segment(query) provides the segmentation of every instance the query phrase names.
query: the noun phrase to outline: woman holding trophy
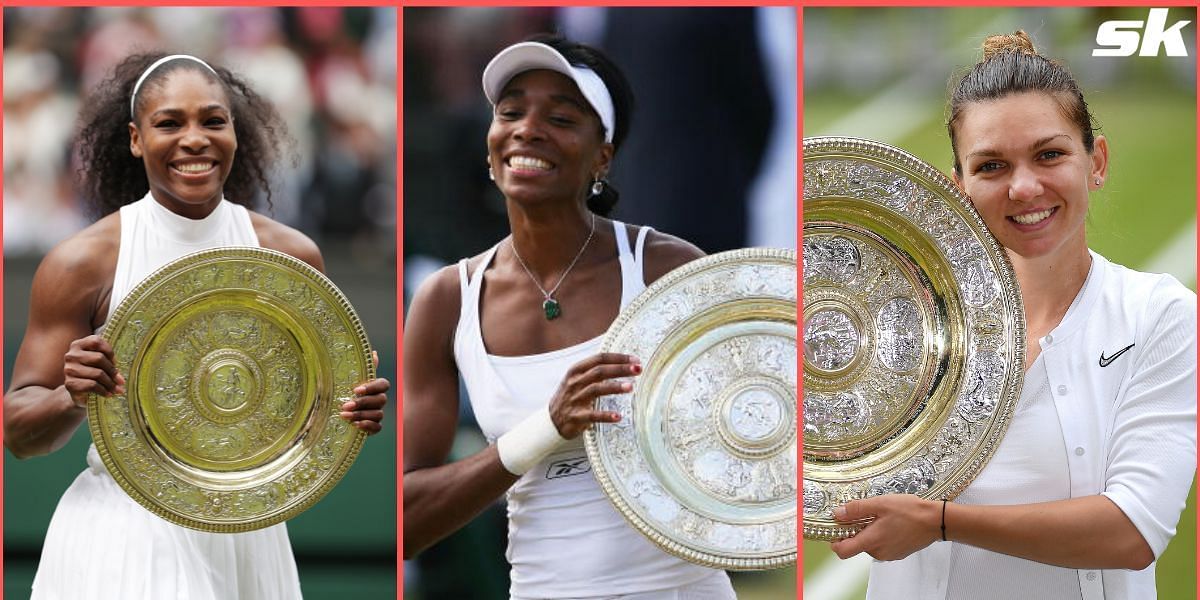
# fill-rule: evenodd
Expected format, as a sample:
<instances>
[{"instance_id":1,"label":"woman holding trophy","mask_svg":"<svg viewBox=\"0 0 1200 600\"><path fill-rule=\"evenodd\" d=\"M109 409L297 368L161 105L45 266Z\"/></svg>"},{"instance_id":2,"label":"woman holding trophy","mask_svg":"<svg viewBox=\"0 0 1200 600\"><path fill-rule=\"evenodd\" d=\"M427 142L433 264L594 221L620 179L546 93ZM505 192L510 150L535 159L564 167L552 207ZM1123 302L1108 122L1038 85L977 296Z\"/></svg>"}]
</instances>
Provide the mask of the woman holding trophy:
<instances>
[{"instance_id":1,"label":"woman holding trophy","mask_svg":"<svg viewBox=\"0 0 1200 600\"><path fill-rule=\"evenodd\" d=\"M678 238L605 218L618 198L606 179L615 155L630 129L634 97L618 67L596 49L554 37L541 36L508 47L494 57L483 73L484 91L494 110L487 140L487 161L493 179L504 196L512 234L485 252L435 273L419 288L411 306L405 331L404 554L409 558L462 526L502 495L508 502L512 598L733 598L733 590L725 573L689 563L662 552L621 518L588 470L569 466L587 464L581 434L595 423L616 423L620 414L592 409L596 397L630 390L629 379L641 373L639 357L599 352L601 337L623 308L649 284L674 268L703 254L696 247ZM476 417L491 444L474 456L446 463L459 415L459 376L465 381Z\"/></svg>"},{"instance_id":2,"label":"woman holding trophy","mask_svg":"<svg viewBox=\"0 0 1200 600\"><path fill-rule=\"evenodd\" d=\"M1097 130L1078 84L1062 65L1037 53L1028 35L1021 31L986 39L983 59L959 80L950 97L948 127L954 158L954 178L1010 258L1021 290L1027 325L1025 381L1013 418L995 455L974 481L953 501L923 499L914 495L894 494L853 501L833 510L839 523L870 522L856 535L832 543L841 558L865 552L878 560L871 569L869 598L1154 598L1154 563L1172 538L1195 472L1195 295L1170 276L1140 273L1112 263L1088 248L1085 227L1090 193L1103 188L1109 169L1109 143Z\"/></svg>"},{"instance_id":3,"label":"woman holding trophy","mask_svg":"<svg viewBox=\"0 0 1200 600\"><path fill-rule=\"evenodd\" d=\"M53 249L39 266L32 285L31 313L4 402L5 445L18 458L46 454L62 447L87 417L89 396L123 394L132 383L114 365L114 348L100 333L122 301L142 279L174 259L200 250L225 246L259 246L288 254L323 271L320 249L304 234L250 210L259 190L271 196L267 178L283 143L283 122L272 106L237 75L190 55L137 54L123 60L87 101L77 144L85 194L103 218ZM87 456L88 467L62 496L49 528L33 590L33 598L188 598L214 600L231 598L288 599L300 597L299 579L284 524L244 533L208 533L185 528L158 517L134 501L119 486L92 445ZM389 381L375 378L354 388L354 398L341 406L341 417L368 433L379 432Z\"/></svg>"}]
</instances>

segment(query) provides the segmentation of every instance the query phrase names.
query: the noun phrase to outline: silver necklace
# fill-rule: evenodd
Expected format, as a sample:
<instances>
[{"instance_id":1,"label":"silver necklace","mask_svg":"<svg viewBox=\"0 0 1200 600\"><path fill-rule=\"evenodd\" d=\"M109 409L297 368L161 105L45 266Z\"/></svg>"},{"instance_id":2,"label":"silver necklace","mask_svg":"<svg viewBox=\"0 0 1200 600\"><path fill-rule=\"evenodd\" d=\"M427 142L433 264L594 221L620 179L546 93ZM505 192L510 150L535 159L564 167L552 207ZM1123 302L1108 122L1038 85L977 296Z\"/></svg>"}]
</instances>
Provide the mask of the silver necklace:
<instances>
[{"instance_id":1,"label":"silver necklace","mask_svg":"<svg viewBox=\"0 0 1200 600\"><path fill-rule=\"evenodd\" d=\"M562 312L561 305L553 296L576 264L590 243L595 231L595 213L591 213L591 229L587 238L576 255L552 289L548 291L542 287L537 278L528 267L517 251L511 237L509 243L514 255L531 280L543 295L544 299L542 307L546 320L553 320L561 316Z\"/></svg>"}]
</instances>

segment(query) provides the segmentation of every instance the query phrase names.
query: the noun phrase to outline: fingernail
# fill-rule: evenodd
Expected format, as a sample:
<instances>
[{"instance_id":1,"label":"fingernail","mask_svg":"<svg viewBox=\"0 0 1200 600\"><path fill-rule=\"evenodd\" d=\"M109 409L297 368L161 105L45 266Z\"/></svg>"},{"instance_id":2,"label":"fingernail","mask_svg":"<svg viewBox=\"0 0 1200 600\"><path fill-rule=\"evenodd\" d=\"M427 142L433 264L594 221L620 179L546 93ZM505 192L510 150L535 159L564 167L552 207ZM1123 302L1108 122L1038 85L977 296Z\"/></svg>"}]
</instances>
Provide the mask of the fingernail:
<instances>
[{"instance_id":1,"label":"fingernail","mask_svg":"<svg viewBox=\"0 0 1200 600\"><path fill-rule=\"evenodd\" d=\"M342 412L338 415L345 420L349 421L353 417L353 413L351 412Z\"/></svg>"},{"instance_id":2,"label":"fingernail","mask_svg":"<svg viewBox=\"0 0 1200 600\"><path fill-rule=\"evenodd\" d=\"M625 382L621 384L621 388L623 391L628 392L632 390L632 384L628 382Z\"/></svg>"},{"instance_id":3,"label":"fingernail","mask_svg":"<svg viewBox=\"0 0 1200 600\"><path fill-rule=\"evenodd\" d=\"M636 375L641 373L642 371L642 366L639 364L634 364L631 368L632 373Z\"/></svg>"},{"instance_id":4,"label":"fingernail","mask_svg":"<svg viewBox=\"0 0 1200 600\"><path fill-rule=\"evenodd\" d=\"M620 413L611 413L610 418L611 422L618 422L622 419Z\"/></svg>"},{"instance_id":5,"label":"fingernail","mask_svg":"<svg viewBox=\"0 0 1200 600\"><path fill-rule=\"evenodd\" d=\"M357 395L363 395L367 392L365 386L361 386L353 389L353 392Z\"/></svg>"},{"instance_id":6,"label":"fingernail","mask_svg":"<svg viewBox=\"0 0 1200 600\"><path fill-rule=\"evenodd\" d=\"M835 507L832 511L835 519L841 520L846 518L846 510L844 506Z\"/></svg>"}]
</instances>

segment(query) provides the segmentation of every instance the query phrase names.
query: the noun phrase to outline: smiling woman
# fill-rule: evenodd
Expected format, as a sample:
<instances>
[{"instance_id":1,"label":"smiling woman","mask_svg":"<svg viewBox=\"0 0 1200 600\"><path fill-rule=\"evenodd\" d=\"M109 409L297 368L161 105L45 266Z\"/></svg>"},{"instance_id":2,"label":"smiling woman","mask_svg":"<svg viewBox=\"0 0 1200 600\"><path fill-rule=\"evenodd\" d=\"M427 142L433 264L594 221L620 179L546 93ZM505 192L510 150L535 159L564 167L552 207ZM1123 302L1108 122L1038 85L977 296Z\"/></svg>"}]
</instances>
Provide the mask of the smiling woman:
<instances>
[{"instance_id":1,"label":"smiling woman","mask_svg":"<svg viewBox=\"0 0 1200 600\"><path fill-rule=\"evenodd\" d=\"M131 155L144 160L147 180L152 193L173 212L195 219L209 214L221 200L223 183L229 174L237 148L237 138L234 131L230 104L221 85L198 71L179 71L173 79L173 86L154 89L139 88L131 101L135 119L129 126ZM154 111L137 112L139 96L152 98Z\"/></svg>"},{"instance_id":2,"label":"smiling woman","mask_svg":"<svg viewBox=\"0 0 1200 600\"><path fill-rule=\"evenodd\" d=\"M935 597L985 599L1020 598L1154 598L1154 565L1173 537L1195 472L1196 296L1169 275L1137 272L1114 263L1088 248L1085 226L1090 194L1102 188L1108 176L1110 145L1098 132L1079 86L1063 65L1037 53L1027 33L989 36L982 60L960 78L951 95L948 125L956 180L1012 261L1024 305L1027 339L1024 386L1005 436L985 468L954 501L924 499L912 494L887 494L849 502L833 511L841 523L870 521L858 534L831 544L841 559L865 552L873 557L868 599Z\"/></svg>"},{"instance_id":3,"label":"smiling woman","mask_svg":"<svg viewBox=\"0 0 1200 600\"><path fill-rule=\"evenodd\" d=\"M12 371L11 387L4 398L5 446L18 457L48 454L63 446L86 417L89 395L123 393L127 381L113 365L113 349L98 333L125 296L146 276L184 254L221 246L260 246L287 253L323 271L322 253L306 235L249 210L258 192L271 193L266 177L281 147L282 123L272 107L232 73L191 56L135 55L125 59L89 99L78 141L85 193L103 218L51 250L34 276L28 325ZM88 450L87 468L64 493L48 529L32 598L219 599L236 598L289 599L301 596L297 572L284 524L238 535L201 532L177 526L149 512L121 491L93 446ZM355 387L355 397L341 406L343 418L369 433L379 432L389 381L377 378Z\"/></svg>"},{"instance_id":4,"label":"smiling woman","mask_svg":"<svg viewBox=\"0 0 1200 600\"><path fill-rule=\"evenodd\" d=\"M602 334L645 287L675 267L702 255L699 249L678 238L606 218L618 196L606 179L631 123L633 99L628 84L614 64L594 48L553 37L539 36L500 51L483 72L483 89L494 110L486 141L492 178L504 197L511 234L483 253L436 272L415 292L405 328L404 553L409 558L463 526L502 495L508 500L511 598L683 598L725 600L734 596L726 573L683 561L659 549L621 518L590 473L581 434L594 423L617 422L621 415L592 408L596 397L632 389L628 379L643 372L639 357L599 352ZM491 445L462 460L447 462L458 419L460 375L465 382L476 417Z\"/></svg>"}]
</instances>

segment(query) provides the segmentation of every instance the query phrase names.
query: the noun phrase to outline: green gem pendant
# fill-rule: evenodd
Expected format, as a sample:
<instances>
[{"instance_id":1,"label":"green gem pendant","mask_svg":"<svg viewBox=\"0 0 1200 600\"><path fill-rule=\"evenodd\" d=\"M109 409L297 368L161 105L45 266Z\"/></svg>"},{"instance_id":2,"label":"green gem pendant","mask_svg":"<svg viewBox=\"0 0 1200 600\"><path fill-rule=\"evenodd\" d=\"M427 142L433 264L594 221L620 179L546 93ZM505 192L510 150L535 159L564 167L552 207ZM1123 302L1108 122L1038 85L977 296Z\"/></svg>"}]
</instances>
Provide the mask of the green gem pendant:
<instances>
[{"instance_id":1,"label":"green gem pendant","mask_svg":"<svg viewBox=\"0 0 1200 600\"><path fill-rule=\"evenodd\" d=\"M547 298L543 304L544 313L547 320L553 320L561 316L562 312L559 303L552 298Z\"/></svg>"}]
</instances>

